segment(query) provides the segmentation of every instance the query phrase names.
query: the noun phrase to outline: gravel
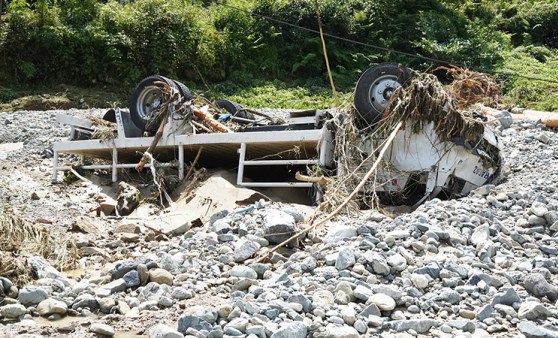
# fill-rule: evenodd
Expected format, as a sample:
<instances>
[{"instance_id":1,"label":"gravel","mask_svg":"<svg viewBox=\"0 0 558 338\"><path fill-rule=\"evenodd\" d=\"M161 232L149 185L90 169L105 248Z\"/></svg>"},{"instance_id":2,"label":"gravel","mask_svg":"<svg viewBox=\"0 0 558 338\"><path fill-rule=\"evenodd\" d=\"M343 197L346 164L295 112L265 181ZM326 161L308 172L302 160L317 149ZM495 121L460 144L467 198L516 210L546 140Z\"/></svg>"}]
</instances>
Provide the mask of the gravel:
<instances>
[{"instance_id":1,"label":"gravel","mask_svg":"<svg viewBox=\"0 0 558 338\"><path fill-rule=\"evenodd\" d=\"M413 212L384 215L371 210L337 217L304 239L273 255L268 263L253 264L252 257L304 226L305 209L297 205L274 202L264 203L241 213L227 212L208 216L208 225L169 236L154 233L137 219L96 217L93 211L98 204L94 199L99 187L81 183L69 186L50 184L51 161L48 150L55 141L63 139L68 130L55 124L56 111L26 112L0 113L0 136L0 143L24 142L22 149L5 152L6 160L0 163L0 202L13 208L29 221L48 220L47 228L54 233L66 234L83 216L104 230L96 233L72 232L81 251L90 253L81 258L78 276L60 273L43 261L34 258L34 268L40 278L21 288L15 288L9 279L1 278L0 336L12 336L21 333L26 320L49 315L68 316L83 325L58 326L39 323L25 328L26 332L42 336L66 334L83 337L131 332L156 337L212 337L233 336L254 338L303 337L346 337L422 335L441 337L523 336L530 337L558 337L557 322L558 224L558 145L554 131L533 122L515 122L500 132L506 165L504 180L498 186L485 186L460 199L427 201ZM74 115L101 114L99 110L69 112ZM75 156L64 155L60 161L76 160ZM107 178L100 172L95 181L104 182ZM136 234L132 240L116 231ZM13 288L17 289L15 298L6 294ZM133 225L126 232L126 222ZM117 190L118 186L101 186Z\"/></svg>"}]
</instances>

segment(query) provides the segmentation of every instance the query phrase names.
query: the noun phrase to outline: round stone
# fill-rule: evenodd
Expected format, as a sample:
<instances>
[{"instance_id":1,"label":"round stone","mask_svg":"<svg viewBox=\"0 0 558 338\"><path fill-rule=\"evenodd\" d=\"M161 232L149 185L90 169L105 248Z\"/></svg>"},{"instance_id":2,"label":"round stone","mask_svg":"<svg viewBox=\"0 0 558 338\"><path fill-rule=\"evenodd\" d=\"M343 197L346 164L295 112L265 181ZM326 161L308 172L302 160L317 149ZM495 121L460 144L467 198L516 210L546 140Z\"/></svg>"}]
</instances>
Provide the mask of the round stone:
<instances>
[{"instance_id":1,"label":"round stone","mask_svg":"<svg viewBox=\"0 0 558 338\"><path fill-rule=\"evenodd\" d=\"M391 311L396 308L396 303L394 299L391 297L387 295L379 293L373 295L369 298L368 302L375 304L380 310L385 311Z\"/></svg>"}]
</instances>

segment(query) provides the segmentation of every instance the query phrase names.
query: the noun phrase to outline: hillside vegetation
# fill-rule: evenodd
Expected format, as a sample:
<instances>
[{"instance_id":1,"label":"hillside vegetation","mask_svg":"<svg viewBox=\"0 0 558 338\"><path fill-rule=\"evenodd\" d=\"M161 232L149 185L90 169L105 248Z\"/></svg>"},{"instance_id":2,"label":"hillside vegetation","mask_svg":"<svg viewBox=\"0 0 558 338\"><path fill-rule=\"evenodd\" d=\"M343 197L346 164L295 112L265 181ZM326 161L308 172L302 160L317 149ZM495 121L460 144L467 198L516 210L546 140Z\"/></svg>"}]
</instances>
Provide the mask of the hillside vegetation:
<instances>
[{"instance_id":1,"label":"hillside vegetation","mask_svg":"<svg viewBox=\"0 0 558 338\"><path fill-rule=\"evenodd\" d=\"M425 70L448 63L469 67L497 75L505 91L505 103L546 110L558 110L558 6L558 2L526 0L373 0L289 0L139 0L133 1L57 0L13 0L0 20L0 102L12 100L26 90L49 88L62 84L119 93L125 98L141 78L156 73L179 79L210 96L228 96L250 106L324 107L332 104L320 37L315 33L295 26L318 30L316 7L320 10L324 31L346 40L326 36L328 54L337 88L348 97L361 72L374 63L390 61L398 62L418 70Z\"/></svg>"}]
</instances>

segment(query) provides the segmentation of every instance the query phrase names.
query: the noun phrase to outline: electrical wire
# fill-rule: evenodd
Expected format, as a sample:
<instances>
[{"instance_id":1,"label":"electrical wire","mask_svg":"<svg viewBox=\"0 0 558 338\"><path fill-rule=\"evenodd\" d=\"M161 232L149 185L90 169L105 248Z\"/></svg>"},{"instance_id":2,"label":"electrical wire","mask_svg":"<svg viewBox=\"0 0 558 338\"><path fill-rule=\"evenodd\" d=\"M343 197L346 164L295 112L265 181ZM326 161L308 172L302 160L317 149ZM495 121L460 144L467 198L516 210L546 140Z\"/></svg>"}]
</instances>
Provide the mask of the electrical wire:
<instances>
[{"instance_id":1,"label":"electrical wire","mask_svg":"<svg viewBox=\"0 0 558 338\"><path fill-rule=\"evenodd\" d=\"M323 36L342 41L362 46L409 57L447 65L454 65L462 68L466 68L494 75L508 76L521 78L536 81L558 84L558 80L554 80L522 75L517 73L506 71L501 72L489 70L477 67L469 67L464 64L449 62L444 60L401 51L390 48L375 45L343 37L325 32L323 32ZM240 8L223 3L221 5L247 14L251 16L255 16L283 25L288 26L316 34L321 34L318 30L305 27L282 20L270 17L265 15Z\"/></svg>"}]
</instances>

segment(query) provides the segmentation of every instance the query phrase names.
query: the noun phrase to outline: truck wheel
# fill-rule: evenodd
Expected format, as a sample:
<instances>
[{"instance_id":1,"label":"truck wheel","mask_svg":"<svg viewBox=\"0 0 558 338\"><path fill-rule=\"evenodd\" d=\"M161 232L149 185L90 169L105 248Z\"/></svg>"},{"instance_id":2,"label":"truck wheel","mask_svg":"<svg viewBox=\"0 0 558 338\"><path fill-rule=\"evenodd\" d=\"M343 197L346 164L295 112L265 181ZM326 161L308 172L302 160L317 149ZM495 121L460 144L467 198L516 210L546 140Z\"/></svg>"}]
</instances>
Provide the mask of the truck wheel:
<instances>
[{"instance_id":1,"label":"truck wheel","mask_svg":"<svg viewBox=\"0 0 558 338\"><path fill-rule=\"evenodd\" d=\"M143 131L155 131L159 127L160 119L156 117L157 112L163 102L163 96L158 90L153 88L155 86L155 82L164 82L170 86L176 88L180 91L180 88L171 80L165 77L158 75L154 75L145 78L141 81L138 84L134 90L130 103L130 114L133 122L137 128Z\"/></svg>"},{"instance_id":2,"label":"truck wheel","mask_svg":"<svg viewBox=\"0 0 558 338\"><path fill-rule=\"evenodd\" d=\"M411 77L411 73L409 69L396 63L382 63L370 68L369 68L362 74L357 83L354 95L354 105L356 109L357 124L363 127L373 126L381 120L383 113L387 106L394 91L401 86L407 86Z\"/></svg>"},{"instance_id":3,"label":"truck wheel","mask_svg":"<svg viewBox=\"0 0 558 338\"><path fill-rule=\"evenodd\" d=\"M175 80L173 80L174 83L178 89L179 92L183 99L183 101L191 101L193 97L190 90L187 86L180 82Z\"/></svg>"},{"instance_id":4,"label":"truck wheel","mask_svg":"<svg viewBox=\"0 0 558 338\"><path fill-rule=\"evenodd\" d=\"M216 99L215 104L218 108L226 110L228 113L236 117L243 118L250 118L252 117L247 117L247 115L245 111L241 111L237 113L237 111L245 107L229 100L217 100Z\"/></svg>"}]
</instances>

